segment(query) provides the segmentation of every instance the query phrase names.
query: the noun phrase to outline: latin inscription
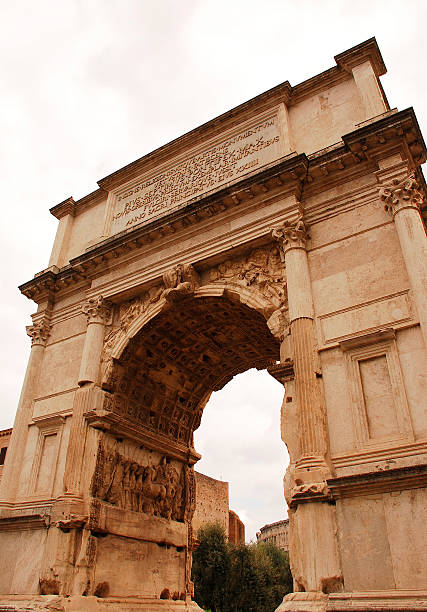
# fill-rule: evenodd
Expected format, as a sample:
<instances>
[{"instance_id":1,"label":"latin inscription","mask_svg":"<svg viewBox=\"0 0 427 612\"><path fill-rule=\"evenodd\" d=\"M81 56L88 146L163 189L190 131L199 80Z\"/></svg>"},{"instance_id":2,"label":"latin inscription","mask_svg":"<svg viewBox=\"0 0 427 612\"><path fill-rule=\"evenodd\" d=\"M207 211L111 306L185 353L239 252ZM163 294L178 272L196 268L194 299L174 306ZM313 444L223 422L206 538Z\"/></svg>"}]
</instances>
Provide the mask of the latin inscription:
<instances>
[{"instance_id":1,"label":"latin inscription","mask_svg":"<svg viewBox=\"0 0 427 612\"><path fill-rule=\"evenodd\" d=\"M182 206L189 200L231 181L237 179L256 168L276 159L282 155L278 117L275 115L230 135L226 138L209 144L204 148L145 180L141 180L115 195L111 233L115 233L143 222L147 222Z\"/></svg>"}]
</instances>

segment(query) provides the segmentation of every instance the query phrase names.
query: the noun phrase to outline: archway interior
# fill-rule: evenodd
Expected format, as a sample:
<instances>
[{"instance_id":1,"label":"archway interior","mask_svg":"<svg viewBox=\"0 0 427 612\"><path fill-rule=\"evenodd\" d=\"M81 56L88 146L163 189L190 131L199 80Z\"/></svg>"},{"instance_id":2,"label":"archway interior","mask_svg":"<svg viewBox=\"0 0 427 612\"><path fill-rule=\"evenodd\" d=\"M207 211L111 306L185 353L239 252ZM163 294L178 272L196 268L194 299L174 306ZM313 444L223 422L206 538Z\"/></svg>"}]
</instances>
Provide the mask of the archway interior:
<instances>
[{"instance_id":1,"label":"archway interior","mask_svg":"<svg viewBox=\"0 0 427 612\"><path fill-rule=\"evenodd\" d=\"M131 340L115 365L111 382L111 392L109 410L122 415L142 426L175 442L191 446L193 442L193 432L199 425L204 407L212 392L220 389L235 375L251 368L262 369L279 359L279 341L271 333L262 314L244 304L225 297L187 297L176 302L152 320Z\"/></svg>"}]
</instances>

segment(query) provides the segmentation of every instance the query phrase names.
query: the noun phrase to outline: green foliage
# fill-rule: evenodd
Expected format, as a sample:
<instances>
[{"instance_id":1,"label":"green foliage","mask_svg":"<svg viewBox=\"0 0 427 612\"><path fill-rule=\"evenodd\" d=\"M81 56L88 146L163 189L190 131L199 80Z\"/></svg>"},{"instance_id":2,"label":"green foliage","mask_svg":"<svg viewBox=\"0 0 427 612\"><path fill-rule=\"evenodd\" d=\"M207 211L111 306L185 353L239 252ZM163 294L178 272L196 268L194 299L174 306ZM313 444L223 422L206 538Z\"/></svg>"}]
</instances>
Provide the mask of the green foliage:
<instances>
[{"instance_id":1,"label":"green foliage","mask_svg":"<svg viewBox=\"0 0 427 612\"><path fill-rule=\"evenodd\" d=\"M228 543L223 529L218 523L204 526L198 533L200 545L193 555L193 571L192 576L195 586L195 600L200 606L213 612L273 612L281 602L284 595L292 591L292 578L287 554L271 543L259 543L235 546Z\"/></svg>"},{"instance_id":2,"label":"green foliage","mask_svg":"<svg viewBox=\"0 0 427 612\"><path fill-rule=\"evenodd\" d=\"M214 612L222 612L225 608L225 599L227 592L227 586L230 564L227 539L225 531L221 525L217 524L208 524L200 529L198 533L198 537L200 544L193 556L192 578L195 585L195 601L203 608L207 608Z\"/></svg>"}]
</instances>

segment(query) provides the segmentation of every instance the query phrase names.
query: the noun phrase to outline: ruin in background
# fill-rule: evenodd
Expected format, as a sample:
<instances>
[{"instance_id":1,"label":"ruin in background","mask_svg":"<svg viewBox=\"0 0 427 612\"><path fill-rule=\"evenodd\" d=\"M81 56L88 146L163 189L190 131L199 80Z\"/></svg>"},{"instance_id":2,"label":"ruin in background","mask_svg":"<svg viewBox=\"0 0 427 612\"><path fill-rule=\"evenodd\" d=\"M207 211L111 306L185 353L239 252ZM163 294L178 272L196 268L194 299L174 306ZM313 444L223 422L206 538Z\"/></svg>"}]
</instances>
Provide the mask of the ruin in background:
<instances>
[{"instance_id":1,"label":"ruin in background","mask_svg":"<svg viewBox=\"0 0 427 612\"><path fill-rule=\"evenodd\" d=\"M271 524L267 524L260 528L260 531L256 534L258 542L268 542L273 544L285 552L289 553L289 519L284 519Z\"/></svg>"},{"instance_id":2,"label":"ruin in background","mask_svg":"<svg viewBox=\"0 0 427 612\"><path fill-rule=\"evenodd\" d=\"M102 179L97 190L76 202L71 197L50 209L60 222L49 266L19 288L38 305L29 332L32 348L0 487L0 603L8 609L168 611L200 609L192 600L191 555L194 543L195 465L199 458L192 441L211 393L248 368L266 369L283 384L282 434L291 458L283 483L290 521L289 548L295 588L277 610L419 610L425 596L425 507L427 291L426 185L420 167L427 153L413 110L391 110L379 80L386 69L374 38L334 57L336 66L298 85L281 84Z\"/></svg>"}]
</instances>

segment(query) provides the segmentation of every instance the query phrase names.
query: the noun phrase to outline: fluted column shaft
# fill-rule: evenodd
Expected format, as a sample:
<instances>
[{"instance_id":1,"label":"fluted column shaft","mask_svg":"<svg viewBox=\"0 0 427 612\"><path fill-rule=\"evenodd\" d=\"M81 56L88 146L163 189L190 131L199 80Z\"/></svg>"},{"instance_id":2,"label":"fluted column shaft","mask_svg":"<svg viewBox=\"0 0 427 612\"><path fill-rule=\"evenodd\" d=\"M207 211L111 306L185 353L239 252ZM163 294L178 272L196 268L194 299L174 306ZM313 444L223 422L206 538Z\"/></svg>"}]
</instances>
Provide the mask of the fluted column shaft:
<instances>
[{"instance_id":1,"label":"fluted column shaft","mask_svg":"<svg viewBox=\"0 0 427 612\"><path fill-rule=\"evenodd\" d=\"M49 335L50 328L47 317L44 318L27 327L27 333L32 339L32 346L26 372L15 418L11 440L8 449L5 466L0 486L0 500L4 502L11 502L15 500L19 482L28 433L28 425L32 415L32 407L37 388L41 364L43 359L46 342Z\"/></svg>"},{"instance_id":2,"label":"fluted column shaft","mask_svg":"<svg viewBox=\"0 0 427 612\"><path fill-rule=\"evenodd\" d=\"M285 223L279 228L273 231L273 236L278 240L283 251L286 269L288 299L291 334L294 360L295 386L298 403L300 447L301 456L299 462L312 458L316 458L316 464L324 458L327 450L326 439L326 419L317 375L319 368L314 323L314 311L311 284L306 246L307 232L301 216L294 224ZM312 472L313 477L319 478L318 474Z\"/></svg>"},{"instance_id":3,"label":"fluted column shaft","mask_svg":"<svg viewBox=\"0 0 427 612\"><path fill-rule=\"evenodd\" d=\"M96 384L98 380L105 333L105 327L111 316L111 305L101 297L89 299L83 306L82 311L86 315L88 323L82 357L78 383L81 388L76 391L73 407L73 411L64 477L64 491L66 495L81 496L81 477L84 454L86 444L87 426L84 415L87 411L95 408L102 399L102 391Z\"/></svg>"},{"instance_id":4,"label":"fluted column shaft","mask_svg":"<svg viewBox=\"0 0 427 612\"><path fill-rule=\"evenodd\" d=\"M411 176L401 181L395 180L390 187L380 189L380 197L385 203L386 210L390 212L393 218L400 243L415 302L417 307L421 329L427 349L427 237L421 217L420 210L423 201L423 197L413 176Z\"/></svg>"}]
</instances>

